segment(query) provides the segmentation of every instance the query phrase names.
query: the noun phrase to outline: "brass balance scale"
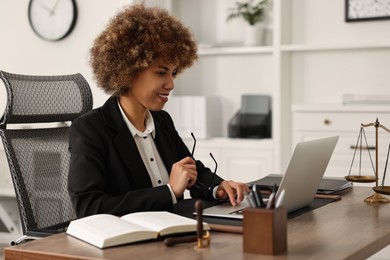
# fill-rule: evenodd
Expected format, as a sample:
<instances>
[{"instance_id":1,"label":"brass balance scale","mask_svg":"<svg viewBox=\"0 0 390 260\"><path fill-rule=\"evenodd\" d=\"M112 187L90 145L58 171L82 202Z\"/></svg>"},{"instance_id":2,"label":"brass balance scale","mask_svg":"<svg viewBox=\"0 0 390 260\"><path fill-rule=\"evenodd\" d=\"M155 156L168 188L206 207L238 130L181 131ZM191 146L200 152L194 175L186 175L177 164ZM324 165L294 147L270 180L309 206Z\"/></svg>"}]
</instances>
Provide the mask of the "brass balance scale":
<instances>
[{"instance_id":1,"label":"brass balance scale","mask_svg":"<svg viewBox=\"0 0 390 260\"><path fill-rule=\"evenodd\" d=\"M365 202L374 203L389 203L390 200L380 194L390 195L390 186L385 186L385 182L387 166L389 157L390 147L390 142L389 144L381 185L378 185L379 176L378 175L378 129L381 128L390 134L390 130L378 122L378 118L374 123L365 124L361 124L361 126L356 146L348 176L345 176L345 179L352 182L363 183L368 183L375 182L373 189L375 193L364 200ZM361 175L361 163L362 151L363 149L367 150L371 163L374 172L374 176L367 176ZM364 128L375 126L375 169L374 167L371 155L369 151L370 150L365 133ZM356 153L359 148L360 155L359 170L359 175L351 175L351 172L355 157ZM365 141L365 147L363 147L363 137Z\"/></svg>"}]
</instances>

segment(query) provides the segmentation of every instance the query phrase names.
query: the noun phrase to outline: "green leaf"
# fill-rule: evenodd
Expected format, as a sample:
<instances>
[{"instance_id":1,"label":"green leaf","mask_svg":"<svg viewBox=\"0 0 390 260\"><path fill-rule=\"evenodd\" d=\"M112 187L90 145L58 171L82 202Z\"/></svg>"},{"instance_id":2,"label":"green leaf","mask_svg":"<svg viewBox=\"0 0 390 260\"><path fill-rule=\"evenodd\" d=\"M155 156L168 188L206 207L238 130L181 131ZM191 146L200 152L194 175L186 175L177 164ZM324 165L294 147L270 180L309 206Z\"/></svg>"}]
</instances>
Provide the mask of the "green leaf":
<instances>
[{"instance_id":1,"label":"green leaf","mask_svg":"<svg viewBox=\"0 0 390 260\"><path fill-rule=\"evenodd\" d=\"M264 10L267 6L269 2L269 0L261 0L256 3L255 2L257 1L253 0L247 0L249 1L241 2L235 2L235 7L232 7L228 9L228 15L226 20L229 21L240 18L252 25L262 21L265 13Z\"/></svg>"}]
</instances>

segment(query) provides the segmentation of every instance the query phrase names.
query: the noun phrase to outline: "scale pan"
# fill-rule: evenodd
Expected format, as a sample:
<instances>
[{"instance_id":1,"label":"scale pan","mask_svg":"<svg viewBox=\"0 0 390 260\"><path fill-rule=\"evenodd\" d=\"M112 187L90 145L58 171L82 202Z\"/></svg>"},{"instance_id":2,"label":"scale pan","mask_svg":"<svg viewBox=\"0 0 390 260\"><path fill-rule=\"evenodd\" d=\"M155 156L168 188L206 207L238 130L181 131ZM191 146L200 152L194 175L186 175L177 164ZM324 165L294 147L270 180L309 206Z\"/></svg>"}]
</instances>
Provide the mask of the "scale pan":
<instances>
[{"instance_id":1,"label":"scale pan","mask_svg":"<svg viewBox=\"0 0 390 260\"><path fill-rule=\"evenodd\" d=\"M367 183L374 182L378 179L376 177L372 176L366 176L348 175L350 176L345 176L345 179L349 181L354 182Z\"/></svg>"},{"instance_id":2,"label":"scale pan","mask_svg":"<svg viewBox=\"0 0 390 260\"><path fill-rule=\"evenodd\" d=\"M381 194L390 195L390 186L377 186L372 188L374 189L373 190L378 193Z\"/></svg>"}]
</instances>

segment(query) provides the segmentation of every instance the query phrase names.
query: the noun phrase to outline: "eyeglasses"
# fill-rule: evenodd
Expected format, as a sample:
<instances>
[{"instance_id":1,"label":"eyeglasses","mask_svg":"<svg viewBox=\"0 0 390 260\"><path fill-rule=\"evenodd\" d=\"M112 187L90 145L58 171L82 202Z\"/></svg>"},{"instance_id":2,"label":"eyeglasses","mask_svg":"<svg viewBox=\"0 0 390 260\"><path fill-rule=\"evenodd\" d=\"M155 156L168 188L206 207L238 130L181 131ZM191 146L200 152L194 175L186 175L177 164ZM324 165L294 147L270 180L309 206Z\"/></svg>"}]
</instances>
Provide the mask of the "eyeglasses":
<instances>
[{"instance_id":1,"label":"eyeglasses","mask_svg":"<svg viewBox=\"0 0 390 260\"><path fill-rule=\"evenodd\" d=\"M199 181L199 178L194 185L196 188L201 189L201 187L202 187L210 191L211 191L214 178L215 177L218 166L217 162L211 152L210 155L213 160L215 164L215 168L212 174L213 174L209 185L208 186ZM196 139L193 133L191 131L191 135L194 141L191 153L191 158L195 160L194 155L194 153L196 145Z\"/></svg>"}]
</instances>

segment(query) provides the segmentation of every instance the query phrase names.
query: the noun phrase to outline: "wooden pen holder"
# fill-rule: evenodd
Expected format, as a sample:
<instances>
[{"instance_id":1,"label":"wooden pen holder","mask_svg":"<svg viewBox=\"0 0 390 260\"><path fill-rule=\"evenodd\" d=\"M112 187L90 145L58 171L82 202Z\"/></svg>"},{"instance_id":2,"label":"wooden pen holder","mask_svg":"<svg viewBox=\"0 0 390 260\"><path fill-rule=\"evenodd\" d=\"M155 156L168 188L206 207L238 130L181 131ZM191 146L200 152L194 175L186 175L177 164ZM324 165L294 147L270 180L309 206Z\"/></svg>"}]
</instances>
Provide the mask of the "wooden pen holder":
<instances>
[{"instance_id":1,"label":"wooden pen holder","mask_svg":"<svg viewBox=\"0 0 390 260\"><path fill-rule=\"evenodd\" d=\"M244 252L260 254L273 255L279 254L287 251L287 209L282 207L272 209L258 208L248 208L243 211L244 216L243 221L243 248Z\"/></svg>"}]
</instances>

